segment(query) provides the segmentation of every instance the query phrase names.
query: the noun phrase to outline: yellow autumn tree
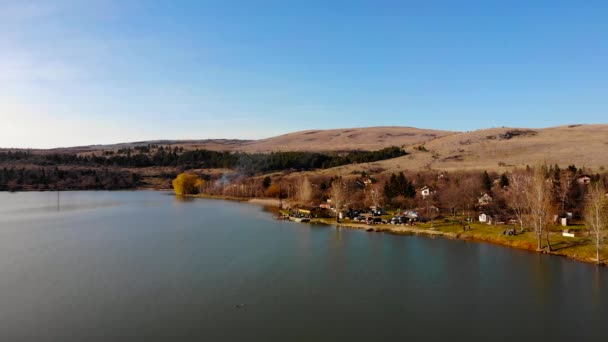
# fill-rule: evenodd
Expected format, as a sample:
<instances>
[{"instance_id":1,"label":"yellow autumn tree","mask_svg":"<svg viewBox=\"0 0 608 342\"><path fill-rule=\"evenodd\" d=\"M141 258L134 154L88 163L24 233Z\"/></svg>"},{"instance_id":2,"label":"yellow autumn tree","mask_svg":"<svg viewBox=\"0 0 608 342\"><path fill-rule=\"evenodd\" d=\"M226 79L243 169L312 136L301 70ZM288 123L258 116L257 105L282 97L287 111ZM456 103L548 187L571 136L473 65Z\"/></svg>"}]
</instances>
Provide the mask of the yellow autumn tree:
<instances>
[{"instance_id":1,"label":"yellow autumn tree","mask_svg":"<svg viewBox=\"0 0 608 342\"><path fill-rule=\"evenodd\" d=\"M204 183L204 180L200 179L196 174L186 172L178 175L177 178L172 181L174 191L176 195L188 195L200 193L200 189Z\"/></svg>"}]
</instances>

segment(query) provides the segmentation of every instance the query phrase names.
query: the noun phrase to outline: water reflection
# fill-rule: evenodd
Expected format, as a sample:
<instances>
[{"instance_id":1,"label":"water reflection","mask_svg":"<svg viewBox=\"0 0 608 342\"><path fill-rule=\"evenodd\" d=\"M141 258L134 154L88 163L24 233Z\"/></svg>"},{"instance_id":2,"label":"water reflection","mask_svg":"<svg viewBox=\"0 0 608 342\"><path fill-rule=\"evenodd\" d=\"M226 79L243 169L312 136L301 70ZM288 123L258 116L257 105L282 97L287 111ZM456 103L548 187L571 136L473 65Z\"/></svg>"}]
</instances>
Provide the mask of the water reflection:
<instances>
[{"instance_id":1,"label":"water reflection","mask_svg":"<svg viewBox=\"0 0 608 342\"><path fill-rule=\"evenodd\" d=\"M0 212L11 220L0 223L0 298L4 299L0 311L0 341L24 340L37 341L170 341L183 336L202 341L241 341L344 340L348 341L429 340L494 340L528 340L539 336L551 341L602 341L608 309L608 299L600 293L608 284L608 270L563 259L483 244L410 236L400 236L277 221L255 206L225 201L171 197L152 192L92 193L60 193L60 214L56 214L56 193L0 195ZM63 211L70 206L88 207L92 210ZM237 303L247 303L245 308L234 308ZM30 208L48 208L39 212Z\"/></svg>"},{"instance_id":2,"label":"water reflection","mask_svg":"<svg viewBox=\"0 0 608 342\"><path fill-rule=\"evenodd\" d=\"M196 199L192 197L186 196L175 195L174 198L174 202L178 204L181 203L191 203L195 201Z\"/></svg>"}]
</instances>

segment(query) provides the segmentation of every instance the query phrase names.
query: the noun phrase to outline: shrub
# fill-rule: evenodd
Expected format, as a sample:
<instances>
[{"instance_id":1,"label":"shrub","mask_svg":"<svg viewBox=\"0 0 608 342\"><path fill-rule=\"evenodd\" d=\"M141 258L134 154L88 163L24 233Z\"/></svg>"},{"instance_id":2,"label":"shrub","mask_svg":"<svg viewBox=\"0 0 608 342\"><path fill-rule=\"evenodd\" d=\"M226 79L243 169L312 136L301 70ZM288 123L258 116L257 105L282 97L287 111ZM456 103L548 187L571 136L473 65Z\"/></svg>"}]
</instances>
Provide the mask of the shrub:
<instances>
[{"instance_id":1,"label":"shrub","mask_svg":"<svg viewBox=\"0 0 608 342\"><path fill-rule=\"evenodd\" d=\"M204 184L204 180L200 179L196 174L186 172L179 175L172 182L175 194L178 195L187 195L196 194L200 192L200 187Z\"/></svg>"}]
</instances>

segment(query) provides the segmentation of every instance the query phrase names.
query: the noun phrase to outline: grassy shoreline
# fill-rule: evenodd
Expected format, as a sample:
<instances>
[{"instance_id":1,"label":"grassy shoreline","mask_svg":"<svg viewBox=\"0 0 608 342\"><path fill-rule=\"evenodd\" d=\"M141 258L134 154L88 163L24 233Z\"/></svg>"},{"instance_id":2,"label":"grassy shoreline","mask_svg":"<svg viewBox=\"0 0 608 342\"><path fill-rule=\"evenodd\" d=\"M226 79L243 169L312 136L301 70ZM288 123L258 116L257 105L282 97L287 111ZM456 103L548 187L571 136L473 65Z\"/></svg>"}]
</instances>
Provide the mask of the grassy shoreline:
<instances>
[{"instance_id":1,"label":"grassy shoreline","mask_svg":"<svg viewBox=\"0 0 608 342\"><path fill-rule=\"evenodd\" d=\"M502 234L503 230L514 227L509 225L493 226L474 222L470 224L470 229L463 231L462 227L457 220L444 219L435 221L431 230L431 223L422 223L415 226L402 225L380 224L371 225L354 222L344 219L338 224L334 218L312 218L310 224L322 224L340 228L363 230L370 232L378 232L396 235L414 235L430 237L437 237L493 244L526 251L564 257L581 262L596 264L595 255L595 248L588 237L563 237L559 232L553 232L550 237L553 250L549 252L544 250L538 252L536 238L532 232L526 232L513 236L506 236ZM280 211L278 206L270 205L263 199L254 200L243 198L227 196L220 196L199 194L186 197L227 200L266 206L272 208L271 212L276 214ZM608 266L608 246L603 246L601 252L603 256L600 266Z\"/></svg>"},{"instance_id":2,"label":"grassy shoreline","mask_svg":"<svg viewBox=\"0 0 608 342\"><path fill-rule=\"evenodd\" d=\"M413 235L444 238L487 243L533 252L565 257L582 262L596 264L594 247L587 237L580 237L574 238L564 237L557 233L552 233L550 237L553 251L537 251L536 238L532 232L526 232L513 236L505 236L501 232L510 226L493 226L477 223L471 223L471 229L463 231L461 226L452 222L435 222L434 229L430 228L430 223L420 224L416 226L381 224L373 225L344 221L337 223L335 219L313 218L310 223L331 225L338 228L365 230L369 232L379 232L397 235ZM604 257L601 262L600 266L608 266L608 260ZM602 255L608 254L606 245L602 249Z\"/></svg>"}]
</instances>

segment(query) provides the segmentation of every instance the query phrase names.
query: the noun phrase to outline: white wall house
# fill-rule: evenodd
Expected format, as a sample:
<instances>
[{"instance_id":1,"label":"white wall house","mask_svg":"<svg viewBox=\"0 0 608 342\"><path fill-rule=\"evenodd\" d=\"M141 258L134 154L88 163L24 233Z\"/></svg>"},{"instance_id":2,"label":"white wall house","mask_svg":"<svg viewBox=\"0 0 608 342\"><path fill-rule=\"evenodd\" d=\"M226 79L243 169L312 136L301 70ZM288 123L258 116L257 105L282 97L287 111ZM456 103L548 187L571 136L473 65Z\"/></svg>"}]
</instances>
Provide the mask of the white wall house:
<instances>
[{"instance_id":1,"label":"white wall house","mask_svg":"<svg viewBox=\"0 0 608 342\"><path fill-rule=\"evenodd\" d=\"M587 175L582 175L577 178L577 182L580 184L582 184L586 185L591 183L591 177Z\"/></svg>"},{"instance_id":2,"label":"white wall house","mask_svg":"<svg viewBox=\"0 0 608 342\"><path fill-rule=\"evenodd\" d=\"M424 199L430 195L431 193L431 191L429 187L428 186L424 186L424 187L420 189L420 192L423 199Z\"/></svg>"}]
</instances>

